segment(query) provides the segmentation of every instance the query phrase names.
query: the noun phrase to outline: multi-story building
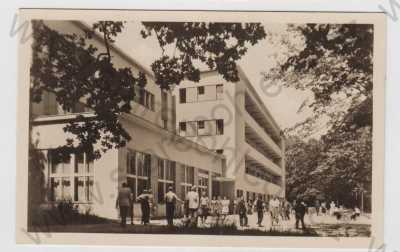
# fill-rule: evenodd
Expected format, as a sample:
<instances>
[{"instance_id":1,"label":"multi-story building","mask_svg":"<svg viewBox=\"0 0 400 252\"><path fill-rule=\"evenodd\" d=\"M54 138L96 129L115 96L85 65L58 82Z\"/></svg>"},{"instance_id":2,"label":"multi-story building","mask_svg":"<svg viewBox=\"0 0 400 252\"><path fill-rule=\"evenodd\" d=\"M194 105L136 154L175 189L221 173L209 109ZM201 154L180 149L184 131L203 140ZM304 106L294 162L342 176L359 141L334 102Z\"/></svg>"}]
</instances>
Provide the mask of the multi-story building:
<instances>
[{"instance_id":1,"label":"multi-story building","mask_svg":"<svg viewBox=\"0 0 400 252\"><path fill-rule=\"evenodd\" d=\"M111 45L111 53L116 67L130 67L135 75L140 71L146 73L147 83L144 89L138 88L132 107L131 113L123 114L120 118L120 122L133 139L123 148L109 150L97 160L91 161L87 158L85 153L77 153L66 159L55 158L54 150L65 144L67 138L72 137L63 131L63 127L71 120L75 120L78 114L87 117L93 116L92 112L86 107L83 101L70 111L64 111L57 102L55 95L49 92L43 94L41 103L31 103L31 137L37 149L45 154L47 159L44 169L45 178L44 185L48 193L45 202L50 204L62 200L70 200L84 209L90 208L92 212L100 216L117 219L118 215L115 204L119 186L126 181L131 188L135 198L146 189L152 189L157 204L157 215L165 215L164 195L169 185L173 186L179 197L183 198L190 187L196 185L211 194L212 177L221 176L224 163L224 157L197 143L176 135L175 128L176 123L175 102L171 92L162 91L155 83L152 73L148 72L143 66L116 47ZM46 21L45 24L51 28L62 33L77 34L83 34L86 25L78 22L60 21ZM100 36L95 36L90 42L101 51L106 49ZM134 210L135 214L141 215L139 205L135 203Z\"/></svg>"},{"instance_id":2,"label":"multi-story building","mask_svg":"<svg viewBox=\"0 0 400 252\"><path fill-rule=\"evenodd\" d=\"M202 72L200 82L184 81L179 87L174 90L174 94L177 98L177 131L179 135L187 138L225 156L226 164L220 177L216 177L213 181L213 196L221 195L232 198L243 195L247 199L254 199L258 194L266 198L272 195L285 196L285 182L284 139L279 127L241 68L238 68L240 81L236 83L227 82L215 71Z\"/></svg>"},{"instance_id":3,"label":"multi-story building","mask_svg":"<svg viewBox=\"0 0 400 252\"><path fill-rule=\"evenodd\" d=\"M266 196L273 194L284 196L285 175L284 154L284 140L276 123L240 68L240 83L225 82L215 71L202 72L200 83L185 81L172 92L163 91L155 84L153 75L142 65L115 46L111 45L112 60L116 67L130 67L133 73L144 72L148 81L144 89L138 88L132 107L131 113L121 115L120 121L133 139L124 147L107 151L100 159L92 161L88 160L85 153L78 153L63 161L54 157L54 149L65 144L67 138L72 137L63 131L63 127L71 120L75 120L77 115L89 117L94 115L85 105L83 101L70 111L64 111L57 102L54 94L48 92L43 94L41 103L31 103L31 135L37 149L45 154L47 158L44 171L47 194L46 203L52 203L67 199L84 209L89 208L97 215L110 218L117 218L118 214L114 206L119 187L126 181L131 188L134 198L150 187L157 205L157 215L165 215L163 196L170 184L180 197L184 198L189 188L194 185L211 196L225 196L231 199L243 195L249 200L258 195ZM62 33L84 34L85 24L72 21L45 21L47 26ZM101 51L105 49L102 38L95 35L90 42ZM135 203L134 210L135 214L140 215L139 205Z\"/></svg>"}]
</instances>

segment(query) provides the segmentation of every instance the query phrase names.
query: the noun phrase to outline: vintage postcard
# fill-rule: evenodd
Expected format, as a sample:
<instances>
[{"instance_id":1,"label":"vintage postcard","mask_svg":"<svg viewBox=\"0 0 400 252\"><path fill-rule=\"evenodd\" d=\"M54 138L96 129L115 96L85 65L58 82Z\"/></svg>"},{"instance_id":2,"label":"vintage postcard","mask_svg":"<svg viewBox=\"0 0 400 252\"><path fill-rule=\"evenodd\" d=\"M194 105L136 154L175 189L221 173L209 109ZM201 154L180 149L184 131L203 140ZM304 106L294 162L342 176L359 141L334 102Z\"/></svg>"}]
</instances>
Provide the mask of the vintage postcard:
<instances>
[{"instance_id":1,"label":"vintage postcard","mask_svg":"<svg viewBox=\"0 0 400 252\"><path fill-rule=\"evenodd\" d=\"M48 9L21 9L19 17L20 34L19 57L17 204L16 237L18 243L155 246L202 246L375 248L381 246L383 239L384 106L385 52L385 15L381 13L368 13L172 11Z\"/></svg>"}]
</instances>

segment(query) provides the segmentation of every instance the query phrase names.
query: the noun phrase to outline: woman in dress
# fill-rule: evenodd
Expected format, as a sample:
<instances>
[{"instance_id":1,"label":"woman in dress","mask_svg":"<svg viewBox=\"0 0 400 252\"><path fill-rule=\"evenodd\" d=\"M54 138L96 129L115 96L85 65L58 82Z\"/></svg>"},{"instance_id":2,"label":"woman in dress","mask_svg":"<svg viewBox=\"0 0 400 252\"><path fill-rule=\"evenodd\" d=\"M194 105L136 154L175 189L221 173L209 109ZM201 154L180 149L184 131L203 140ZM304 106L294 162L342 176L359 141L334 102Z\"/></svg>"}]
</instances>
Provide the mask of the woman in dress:
<instances>
[{"instance_id":1,"label":"woman in dress","mask_svg":"<svg viewBox=\"0 0 400 252\"><path fill-rule=\"evenodd\" d=\"M223 222L224 222L226 218L229 213L229 209L230 201L225 195L224 197L221 203L222 203L222 214Z\"/></svg>"}]
</instances>

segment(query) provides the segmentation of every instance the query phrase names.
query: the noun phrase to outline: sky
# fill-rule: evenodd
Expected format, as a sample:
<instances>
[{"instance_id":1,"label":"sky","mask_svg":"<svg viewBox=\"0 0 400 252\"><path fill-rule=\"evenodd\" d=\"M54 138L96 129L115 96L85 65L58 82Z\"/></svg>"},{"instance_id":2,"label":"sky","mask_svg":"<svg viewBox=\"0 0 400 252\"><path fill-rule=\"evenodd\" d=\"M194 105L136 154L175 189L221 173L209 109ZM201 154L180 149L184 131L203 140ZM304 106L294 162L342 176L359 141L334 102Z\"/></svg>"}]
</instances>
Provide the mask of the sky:
<instances>
[{"instance_id":1,"label":"sky","mask_svg":"<svg viewBox=\"0 0 400 252\"><path fill-rule=\"evenodd\" d=\"M285 24L263 24L268 37L249 49L245 56L237 62L244 71L251 83L258 92L260 97L276 121L282 129L290 127L303 120L308 116L310 112L306 110L299 113L297 112L302 103L311 95L309 92L301 91L290 88L283 88L281 83L276 83L274 87L268 83L263 82L262 73L268 72L287 51L286 47L276 39L283 35L288 35ZM150 66L153 61L160 57L162 52L154 35L145 39L139 34L143 27L141 23L135 22L129 22L125 24L123 32L119 34L116 40L116 45L150 71ZM293 37L289 37L290 41L301 46L301 41ZM267 90L264 85L268 85Z\"/></svg>"}]
</instances>

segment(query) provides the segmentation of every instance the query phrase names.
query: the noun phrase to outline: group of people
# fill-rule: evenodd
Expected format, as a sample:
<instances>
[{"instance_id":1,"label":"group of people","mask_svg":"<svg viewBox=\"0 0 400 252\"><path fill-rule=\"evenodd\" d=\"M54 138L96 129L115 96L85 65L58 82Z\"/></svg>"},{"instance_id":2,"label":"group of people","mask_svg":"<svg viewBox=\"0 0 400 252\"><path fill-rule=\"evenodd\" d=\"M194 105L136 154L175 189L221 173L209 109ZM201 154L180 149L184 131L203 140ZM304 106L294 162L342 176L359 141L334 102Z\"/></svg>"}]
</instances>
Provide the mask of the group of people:
<instances>
[{"instance_id":1,"label":"group of people","mask_svg":"<svg viewBox=\"0 0 400 252\"><path fill-rule=\"evenodd\" d=\"M257 214L257 225L261 227L265 214L269 212L272 226L279 224L280 220L289 220L293 214L295 218L295 227L298 228L301 223L301 228L305 229L304 219L305 215L308 211L308 207L303 200L299 198L292 203L275 195L268 200L264 200L261 195L254 200L248 199L247 202L243 196L231 201L227 197L213 196L211 200L205 191L198 192L196 186L190 188L182 201L176 194L170 186L164 196L166 218L168 226L173 226L173 221L177 207L177 203L183 206L184 222L186 226L197 227L199 220L203 224L207 222L208 217L213 217L217 225L225 222L226 217L230 214L238 214L240 226L248 226L248 215ZM143 225L149 224L151 216L155 210L154 197L151 189L145 190L135 199L127 183L123 183L122 187L119 191L117 199L116 206L120 211L121 225L125 227L127 218L131 217L131 224L133 224L133 203L136 202L140 203L142 216L141 221ZM314 203L316 215L330 215L340 219L343 214L343 206L336 207L336 205L333 201L327 206L326 202L319 202L317 199ZM360 209L355 207L351 215L351 219L354 220L361 215Z\"/></svg>"},{"instance_id":2,"label":"group of people","mask_svg":"<svg viewBox=\"0 0 400 252\"><path fill-rule=\"evenodd\" d=\"M154 212L155 207L153 194L151 189L145 190L135 199L134 198L131 189L126 182L124 182L118 193L118 196L116 202L116 207L120 212L121 226L125 227L127 218L129 216L131 220L131 224L134 224L133 220L134 216L133 212L133 206L134 202L139 202L141 207L141 211L142 215L141 222L143 225L147 225L150 221L151 213Z\"/></svg>"},{"instance_id":3,"label":"group of people","mask_svg":"<svg viewBox=\"0 0 400 252\"><path fill-rule=\"evenodd\" d=\"M293 209L295 213L296 223L296 229L301 222L303 230L305 228L304 219L306 212L306 206L304 202L300 200L294 202L293 206L287 201L283 199L280 199L275 195L266 203L260 195L254 202L250 200L247 202L245 202L244 197L239 197L237 209L239 216L239 220L240 226L248 226L248 219L247 215L253 213L253 211L257 213L257 225L262 228L262 223L264 216L266 212L270 214L271 222L271 227L279 224L280 219L285 220L289 220Z\"/></svg>"}]
</instances>

